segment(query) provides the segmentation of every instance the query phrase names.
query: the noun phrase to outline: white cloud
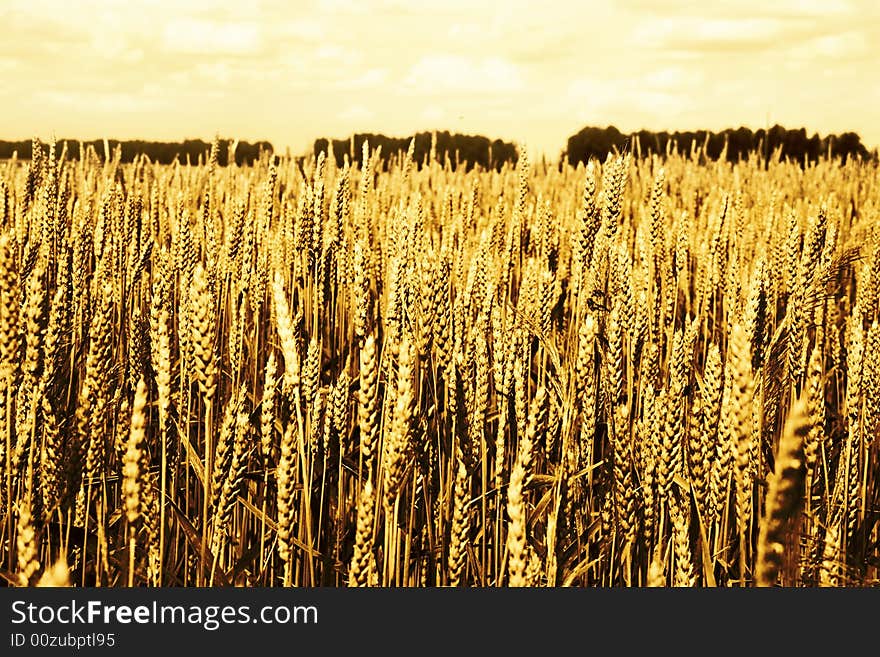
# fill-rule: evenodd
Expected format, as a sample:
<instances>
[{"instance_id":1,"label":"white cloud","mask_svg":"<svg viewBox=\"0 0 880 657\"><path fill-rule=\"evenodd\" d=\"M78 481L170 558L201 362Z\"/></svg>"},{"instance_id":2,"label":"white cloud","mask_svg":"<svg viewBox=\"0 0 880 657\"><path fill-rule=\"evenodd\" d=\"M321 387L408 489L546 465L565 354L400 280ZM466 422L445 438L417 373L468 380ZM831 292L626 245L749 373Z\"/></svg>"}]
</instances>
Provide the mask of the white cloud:
<instances>
[{"instance_id":1,"label":"white cloud","mask_svg":"<svg viewBox=\"0 0 880 657\"><path fill-rule=\"evenodd\" d=\"M691 16L676 17L645 20L636 26L632 33L632 45L652 48L675 47L700 47L721 48L762 43L778 38L789 26L782 19L753 17L745 18L707 18Z\"/></svg>"},{"instance_id":2,"label":"white cloud","mask_svg":"<svg viewBox=\"0 0 880 657\"><path fill-rule=\"evenodd\" d=\"M842 59L864 55L869 52L869 44L864 34L856 31L850 31L843 33L818 37L793 47L790 52L795 58L804 60L823 59Z\"/></svg>"},{"instance_id":3,"label":"white cloud","mask_svg":"<svg viewBox=\"0 0 880 657\"><path fill-rule=\"evenodd\" d=\"M725 19L709 20L701 20L692 24L694 38L699 41L722 42L732 42L761 40L777 36L784 28L784 24L778 20L757 18L747 18L734 20Z\"/></svg>"},{"instance_id":4,"label":"white cloud","mask_svg":"<svg viewBox=\"0 0 880 657\"><path fill-rule=\"evenodd\" d=\"M323 44L315 51L315 55L318 59L325 60L332 60L341 61L347 59L351 56L351 52L348 49L336 44Z\"/></svg>"},{"instance_id":5,"label":"white cloud","mask_svg":"<svg viewBox=\"0 0 880 657\"><path fill-rule=\"evenodd\" d=\"M609 79L581 77L569 83L566 96L567 102L573 109L573 114L584 123L595 125L619 122L619 118L637 116L645 117L654 116L674 124L675 118L692 105L693 84L697 77L681 69L667 68L637 76Z\"/></svg>"},{"instance_id":6,"label":"white cloud","mask_svg":"<svg viewBox=\"0 0 880 657\"><path fill-rule=\"evenodd\" d=\"M318 8L323 12L334 14L337 13L345 13L364 14L370 11L371 9L366 2L360 2L356 0L318 0Z\"/></svg>"},{"instance_id":7,"label":"white cloud","mask_svg":"<svg viewBox=\"0 0 880 657\"><path fill-rule=\"evenodd\" d=\"M486 28L476 23L471 22L461 23L456 22L451 25L448 30L448 35L452 38L465 42L480 37Z\"/></svg>"},{"instance_id":8,"label":"white cloud","mask_svg":"<svg viewBox=\"0 0 880 657\"><path fill-rule=\"evenodd\" d=\"M281 37L293 38L306 41L316 42L320 41L326 37L327 32L322 21L310 18L302 18L296 20L283 22L278 27L278 31Z\"/></svg>"},{"instance_id":9,"label":"white cloud","mask_svg":"<svg viewBox=\"0 0 880 657\"><path fill-rule=\"evenodd\" d=\"M174 20L166 25L163 34L163 46L166 51L187 54L220 55L244 55L257 53L260 49L260 31L257 23L235 22L223 22L192 18Z\"/></svg>"},{"instance_id":10,"label":"white cloud","mask_svg":"<svg viewBox=\"0 0 880 657\"><path fill-rule=\"evenodd\" d=\"M385 83L389 75L388 69L384 68L373 68L367 70L361 74L351 78L343 79L339 80L335 86L340 89L351 90L371 89L379 86Z\"/></svg>"},{"instance_id":11,"label":"white cloud","mask_svg":"<svg viewBox=\"0 0 880 657\"><path fill-rule=\"evenodd\" d=\"M438 122L443 120L446 116L446 111L442 106L432 105L424 109L421 114L421 118L430 122Z\"/></svg>"},{"instance_id":12,"label":"white cloud","mask_svg":"<svg viewBox=\"0 0 880 657\"><path fill-rule=\"evenodd\" d=\"M847 0L777 0L766 5L767 10L790 13L797 16L826 17L849 16L856 12L856 7Z\"/></svg>"},{"instance_id":13,"label":"white cloud","mask_svg":"<svg viewBox=\"0 0 880 657\"><path fill-rule=\"evenodd\" d=\"M459 55L447 54L433 54L424 56L412 66L404 82L405 86L414 91L422 93L444 93L456 91L481 94L519 91L524 86L519 68L507 60L497 57L489 57L476 60Z\"/></svg>"},{"instance_id":14,"label":"white cloud","mask_svg":"<svg viewBox=\"0 0 880 657\"><path fill-rule=\"evenodd\" d=\"M145 90L139 93L96 91L82 90L84 91L41 91L36 96L43 102L60 109L88 110L96 112L142 113L158 109L167 105L161 93L155 94Z\"/></svg>"},{"instance_id":15,"label":"white cloud","mask_svg":"<svg viewBox=\"0 0 880 657\"><path fill-rule=\"evenodd\" d=\"M673 89L696 88L703 81L704 77L703 73L699 70L689 69L679 66L670 66L659 68L656 70L647 72L640 77L640 84L652 89Z\"/></svg>"},{"instance_id":16,"label":"white cloud","mask_svg":"<svg viewBox=\"0 0 880 657\"><path fill-rule=\"evenodd\" d=\"M228 63L222 62L204 62L197 65L196 70L197 74L219 84L224 85L230 81L231 77L231 71Z\"/></svg>"},{"instance_id":17,"label":"white cloud","mask_svg":"<svg viewBox=\"0 0 880 657\"><path fill-rule=\"evenodd\" d=\"M376 115L373 111L361 105L353 105L338 113L337 117L345 121L355 123L371 120Z\"/></svg>"},{"instance_id":18,"label":"white cloud","mask_svg":"<svg viewBox=\"0 0 880 657\"><path fill-rule=\"evenodd\" d=\"M773 0L773 2L760 2L753 0L740 0L708 2L696 2L692 0L665 0L661 2L654 0L616 0L619 6L634 13L643 15L691 17L704 19L719 18L743 19L759 17L820 18L848 17L871 5L876 0Z\"/></svg>"}]
</instances>

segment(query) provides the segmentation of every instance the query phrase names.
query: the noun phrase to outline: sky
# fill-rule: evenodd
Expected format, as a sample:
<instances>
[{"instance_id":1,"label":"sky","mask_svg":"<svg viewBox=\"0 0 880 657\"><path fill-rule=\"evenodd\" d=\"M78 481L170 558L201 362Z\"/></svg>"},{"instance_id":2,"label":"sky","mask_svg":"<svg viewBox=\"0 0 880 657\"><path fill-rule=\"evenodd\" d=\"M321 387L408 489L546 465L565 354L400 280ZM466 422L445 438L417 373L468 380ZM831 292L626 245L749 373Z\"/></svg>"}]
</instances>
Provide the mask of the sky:
<instances>
[{"instance_id":1,"label":"sky","mask_svg":"<svg viewBox=\"0 0 880 657\"><path fill-rule=\"evenodd\" d=\"M174 140L220 136L250 141L266 139L281 151L306 152L317 137L345 138L354 132L381 132L393 137L437 129L515 141L534 153L557 157L569 136L585 126L616 126L623 131L782 126L826 133L854 130L869 147L880 145L880 5L876 0L619 0L568 2L549 0L433 0L0 0L0 139L99 138Z\"/></svg>"}]
</instances>

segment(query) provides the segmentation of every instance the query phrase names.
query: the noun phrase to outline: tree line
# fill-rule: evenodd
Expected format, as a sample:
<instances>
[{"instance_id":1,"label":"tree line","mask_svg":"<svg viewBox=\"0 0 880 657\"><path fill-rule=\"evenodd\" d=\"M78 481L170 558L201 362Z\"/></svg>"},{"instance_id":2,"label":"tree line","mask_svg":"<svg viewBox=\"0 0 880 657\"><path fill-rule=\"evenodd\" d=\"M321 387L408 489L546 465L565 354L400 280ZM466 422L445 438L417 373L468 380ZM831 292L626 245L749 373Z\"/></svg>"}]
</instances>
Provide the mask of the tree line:
<instances>
[{"instance_id":1,"label":"tree line","mask_svg":"<svg viewBox=\"0 0 880 657\"><path fill-rule=\"evenodd\" d=\"M316 156L320 151L330 156L329 149L332 140L332 153L338 166L342 167L346 158L351 162L361 163L364 142L368 142L371 152L381 147L380 157L386 164L393 158L403 156L413 141L413 158L417 165L422 165L430 156L444 165L448 164L454 168L464 165L468 171L475 165L480 165L484 169L500 169L505 162L515 163L517 159L517 147L512 143L477 135L452 134L446 130L442 132L422 132L406 137L390 137L381 134L357 133L346 139L329 139L323 138L315 140L313 151Z\"/></svg>"},{"instance_id":2,"label":"tree line","mask_svg":"<svg viewBox=\"0 0 880 657\"><path fill-rule=\"evenodd\" d=\"M787 129L777 124L768 130L762 129L754 131L746 127L715 132L707 130L676 132L642 130L627 134L612 126L604 128L586 127L568 139L563 156L573 165L593 159L604 160L610 152L629 150L637 151L635 155L664 154L674 150L684 153L698 152L704 157L714 160L724 158L731 163L747 158L750 153L759 152L767 159L774 157L796 161L802 166L826 156L837 157L844 159L855 158L862 160L877 159L877 152L870 153L856 132L848 132L821 137L816 133L809 137L805 128Z\"/></svg>"},{"instance_id":3,"label":"tree line","mask_svg":"<svg viewBox=\"0 0 880 657\"><path fill-rule=\"evenodd\" d=\"M177 160L183 163L190 162L195 164L206 159L211 149L212 143L196 139L190 139L179 142L163 142L140 140L123 140L107 139L106 144L107 152L111 155L120 147L122 162L132 162L137 155L146 155L151 161L163 164L169 164ZM235 163L240 166L250 164L259 159L262 152L274 152L271 143L267 141L248 142L219 139L221 146L218 152L218 165L224 166L228 165L233 145ZM32 159L33 143L42 143L43 153L48 153L48 145L37 140L26 141L0 141L0 159L8 159L17 153L17 157L23 159ZM100 155L105 153L105 140L87 141L56 139L57 154L67 144L68 153L80 158L91 148Z\"/></svg>"},{"instance_id":4,"label":"tree line","mask_svg":"<svg viewBox=\"0 0 880 657\"><path fill-rule=\"evenodd\" d=\"M820 136L816 132L809 137L805 128L789 129L776 124L768 130L743 127L715 132L707 130L675 132L642 130L625 134L612 125L604 128L588 126L568 138L562 158L575 166L593 159L603 161L610 153L631 150L636 156L661 155L676 151L687 154L694 153L712 160L725 159L732 162L747 158L750 153L759 152L768 160L773 157L793 160L804 166L825 156L840 158L878 161L877 150L870 152L856 132ZM373 133L357 133L346 139L315 139L312 153L332 154L340 168L346 161L361 164L364 143L368 141L371 153L379 149L383 164L404 156L412 142L414 160L419 167L430 158L453 168L464 166L468 171L477 164L484 169L499 169L506 163L516 164L519 149L513 143L478 135L444 132L422 132L406 137L394 137ZM65 143L70 155L79 157L90 148L100 155L106 152L112 155L119 147L122 162L132 162L137 155L144 155L154 162L168 164L175 161L196 163L205 161L211 149L211 143L198 139L170 142L139 140L98 140L86 141L57 139L59 153ZM246 142L221 139L218 160L219 166L227 166L234 147L234 160L237 165L251 165L263 155L275 153L269 141ZM15 154L22 159L31 159L33 145L39 140L0 141L0 159L9 159ZM49 145L41 144L46 153Z\"/></svg>"}]
</instances>

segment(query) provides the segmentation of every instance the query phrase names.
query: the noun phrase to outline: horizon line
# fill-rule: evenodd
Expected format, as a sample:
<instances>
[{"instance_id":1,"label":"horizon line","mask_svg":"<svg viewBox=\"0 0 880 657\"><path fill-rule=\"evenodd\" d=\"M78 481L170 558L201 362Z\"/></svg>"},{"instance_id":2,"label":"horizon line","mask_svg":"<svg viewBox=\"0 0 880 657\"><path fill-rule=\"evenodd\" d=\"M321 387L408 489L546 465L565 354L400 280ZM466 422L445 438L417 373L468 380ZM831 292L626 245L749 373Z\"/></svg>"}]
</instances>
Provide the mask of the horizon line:
<instances>
[{"instance_id":1,"label":"horizon line","mask_svg":"<svg viewBox=\"0 0 880 657\"><path fill-rule=\"evenodd\" d=\"M843 134L850 133L857 135L862 140L862 134L857 130L823 133L818 130L809 130L803 125L793 128L777 122L770 126L755 127L745 124L720 128L673 128L654 129L644 127L632 130L623 129L611 122L605 125L593 124L584 125L566 139L560 147L553 153L538 147L531 147L528 140L509 140L502 137L493 137L483 134L455 131L448 129L419 130L402 136L375 131L355 131L343 138L331 137L321 135L310 138L310 146L301 155L309 155L316 142L322 139L339 142L347 141L359 135L372 135L392 139L404 140L422 134L447 133L453 136L478 137L486 138L491 142L497 141L512 144L519 150L524 147L530 151L538 151L544 156L558 156L567 150L567 140L587 129L597 129L602 130L615 129L624 136L631 137L640 132L676 134L705 132L715 134L733 132L745 128L755 133L762 130L766 132L778 126L788 131L804 129L810 137L817 136L823 139L829 137L838 137ZM138 141L157 144L181 144L191 141L200 141L210 145L214 138L196 137L189 136L177 138L113 137L106 136L89 138L77 137L60 138L53 135L56 143L81 143L106 141L111 142L133 142ZM231 136L222 136L216 133L214 137L220 137L221 141L232 142L238 141L250 144L268 143L274 154L295 151L291 144L283 142L280 147L270 138L247 139ZM25 138L0 138L0 142L13 143L24 143L38 139L45 145L50 141L38 134ZM869 151L880 150L880 144L861 143Z\"/></svg>"}]
</instances>

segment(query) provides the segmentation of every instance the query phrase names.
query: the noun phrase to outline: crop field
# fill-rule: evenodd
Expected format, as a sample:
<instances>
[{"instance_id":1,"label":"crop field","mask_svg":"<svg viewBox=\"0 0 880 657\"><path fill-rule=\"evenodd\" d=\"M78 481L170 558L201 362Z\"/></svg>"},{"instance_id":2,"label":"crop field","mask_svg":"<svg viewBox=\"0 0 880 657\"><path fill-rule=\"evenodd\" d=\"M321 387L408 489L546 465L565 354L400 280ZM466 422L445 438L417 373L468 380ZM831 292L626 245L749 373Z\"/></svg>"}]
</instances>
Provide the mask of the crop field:
<instances>
[{"instance_id":1,"label":"crop field","mask_svg":"<svg viewBox=\"0 0 880 657\"><path fill-rule=\"evenodd\" d=\"M162 164L35 140L34 159L0 161L0 574L10 586L636 586L869 586L877 583L880 563L880 476L877 439L880 422L880 177L875 163L824 157L804 167L775 153L754 153L734 163L672 148L663 156L640 154L638 147L583 166L527 160L494 168L455 166L453 157L369 149L297 159L264 154L251 166L219 166L220 140L195 163Z\"/></svg>"}]
</instances>

